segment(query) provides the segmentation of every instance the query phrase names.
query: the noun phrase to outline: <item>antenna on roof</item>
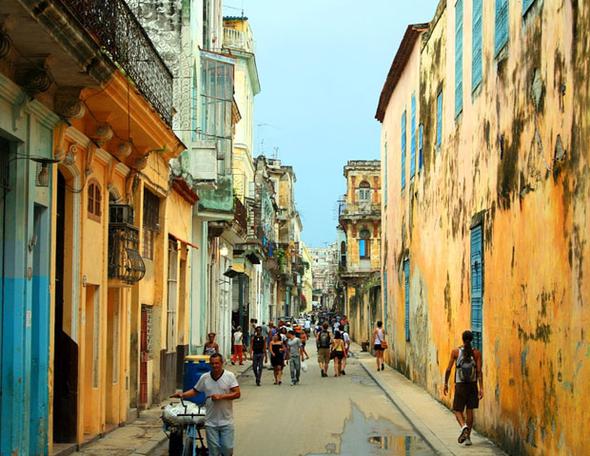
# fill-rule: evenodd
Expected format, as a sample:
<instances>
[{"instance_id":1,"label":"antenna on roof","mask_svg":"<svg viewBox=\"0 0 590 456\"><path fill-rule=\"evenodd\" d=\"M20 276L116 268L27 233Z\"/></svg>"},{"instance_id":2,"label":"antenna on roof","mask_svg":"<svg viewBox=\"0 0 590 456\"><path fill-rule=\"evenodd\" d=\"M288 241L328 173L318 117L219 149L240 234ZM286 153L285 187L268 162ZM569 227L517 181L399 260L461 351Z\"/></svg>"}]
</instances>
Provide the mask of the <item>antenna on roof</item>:
<instances>
[{"instance_id":1,"label":"antenna on roof","mask_svg":"<svg viewBox=\"0 0 590 456\"><path fill-rule=\"evenodd\" d=\"M280 147L277 146L273 147L273 157L274 159L278 159L279 157L279 148Z\"/></svg>"}]
</instances>

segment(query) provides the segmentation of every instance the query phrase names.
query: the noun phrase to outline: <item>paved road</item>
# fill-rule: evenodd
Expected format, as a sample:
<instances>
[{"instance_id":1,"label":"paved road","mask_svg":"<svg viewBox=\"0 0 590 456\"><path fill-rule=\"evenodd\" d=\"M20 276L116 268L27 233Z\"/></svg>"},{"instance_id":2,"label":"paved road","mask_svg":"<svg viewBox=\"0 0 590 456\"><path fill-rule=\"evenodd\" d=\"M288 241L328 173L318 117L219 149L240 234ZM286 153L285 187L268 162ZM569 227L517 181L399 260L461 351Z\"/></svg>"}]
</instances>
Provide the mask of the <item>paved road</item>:
<instances>
[{"instance_id":1,"label":"paved road","mask_svg":"<svg viewBox=\"0 0 590 456\"><path fill-rule=\"evenodd\" d=\"M435 454L415 433L410 425L362 368L355 359L349 358L345 376L335 378L330 368L330 377L322 379L313 348L307 372L302 374L301 384L291 387L289 380L289 368L285 368L283 385L274 386L271 370L264 370L261 388L256 386L252 371L241 377L242 398L233 404L236 422L236 455L302 455L311 456L333 454L352 456L369 455L406 455L419 456Z\"/></svg>"},{"instance_id":2,"label":"paved road","mask_svg":"<svg viewBox=\"0 0 590 456\"><path fill-rule=\"evenodd\" d=\"M291 387L289 380L289 368L285 368L283 385L273 385L272 371L264 369L261 387L257 387L251 369L239 378L243 397L233 403L236 426L235 455L321 456L326 455L367 456L395 455L406 456L429 456L435 453L414 431L411 425L398 411L354 358L349 358L345 376L335 378L331 367L330 377L322 378L316 361L315 350L311 350L311 359L307 361L308 371L302 374L301 384ZM168 454L164 445L156 452L157 456Z\"/></svg>"}]
</instances>

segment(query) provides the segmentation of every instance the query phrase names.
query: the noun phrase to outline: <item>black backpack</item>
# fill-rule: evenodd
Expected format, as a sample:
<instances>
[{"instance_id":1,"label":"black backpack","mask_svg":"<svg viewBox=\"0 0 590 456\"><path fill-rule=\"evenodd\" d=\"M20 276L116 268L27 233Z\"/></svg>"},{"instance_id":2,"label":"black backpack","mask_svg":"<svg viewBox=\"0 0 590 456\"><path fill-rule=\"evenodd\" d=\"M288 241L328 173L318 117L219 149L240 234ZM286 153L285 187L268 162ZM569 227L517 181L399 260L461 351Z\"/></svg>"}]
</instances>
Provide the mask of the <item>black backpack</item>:
<instances>
[{"instance_id":1,"label":"black backpack","mask_svg":"<svg viewBox=\"0 0 590 456\"><path fill-rule=\"evenodd\" d=\"M328 332L324 330L320 332L319 337L319 348L329 348L331 343L330 336Z\"/></svg>"}]
</instances>

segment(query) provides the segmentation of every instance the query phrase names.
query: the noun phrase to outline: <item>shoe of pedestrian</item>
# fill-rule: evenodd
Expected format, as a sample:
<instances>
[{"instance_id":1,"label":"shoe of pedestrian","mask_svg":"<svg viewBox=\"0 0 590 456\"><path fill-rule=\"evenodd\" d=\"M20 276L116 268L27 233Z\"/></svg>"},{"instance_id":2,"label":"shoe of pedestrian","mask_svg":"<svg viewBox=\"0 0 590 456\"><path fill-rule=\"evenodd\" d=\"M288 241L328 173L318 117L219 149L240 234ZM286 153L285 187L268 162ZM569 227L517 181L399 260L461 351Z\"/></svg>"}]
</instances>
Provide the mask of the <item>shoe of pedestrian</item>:
<instances>
[{"instance_id":1,"label":"shoe of pedestrian","mask_svg":"<svg viewBox=\"0 0 590 456\"><path fill-rule=\"evenodd\" d=\"M256 381L256 385L259 386L260 386L260 381Z\"/></svg>"},{"instance_id":2,"label":"shoe of pedestrian","mask_svg":"<svg viewBox=\"0 0 590 456\"><path fill-rule=\"evenodd\" d=\"M468 429L467 425L464 425L458 438L458 443L462 444L463 443L464 443L469 436L469 427Z\"/></svg>"},{"instance_id":3,"label":"shoe of pedestrian","mask_svg":"<svg viewBox=\"0 0 590 456\"><path fill-rule=\"evenodd\" d=\"M470 437L467 437L464 443L465 443L466 446L471 446L472 444Z\"/></svg>"},{"instance_id":4,"label":"shoe of pedestrian","mask_svg":"<svg viewBox=\"0 0 590 456\"><path fill-rule=\"evenodd\" d=\"M341 372L342 375L346 375L345 371L343 369Z\"/></svg>"}]
</instances>

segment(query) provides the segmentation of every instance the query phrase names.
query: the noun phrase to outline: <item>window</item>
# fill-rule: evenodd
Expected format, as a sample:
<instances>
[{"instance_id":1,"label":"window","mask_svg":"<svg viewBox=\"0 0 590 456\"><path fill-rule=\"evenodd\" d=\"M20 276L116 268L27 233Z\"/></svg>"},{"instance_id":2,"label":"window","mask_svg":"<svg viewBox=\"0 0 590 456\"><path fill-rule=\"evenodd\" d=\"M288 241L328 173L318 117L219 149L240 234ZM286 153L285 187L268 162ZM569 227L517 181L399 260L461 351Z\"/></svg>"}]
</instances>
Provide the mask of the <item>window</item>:
<instances>
[{"instance_id":1,"label":"window","mask_svg":"<svg viewBox=\"0 0 590 456\"><path fill-rule=\"evenodd\" d=\"M418 149L419 172L422 170L423 166L423 124L420 124L419 127Z\"/></svg>"},{"instance_id":2,"label":"window","mask_svg":"<svg viewBox=\"0 0 590 456\"><path fill-rule=\"evenodd\" d=\"M509 34L509 13L508 6L509 8L508 0L496 0L495 7L495 54L497 57L501 50L505 47L508 42Z\"/></svg>"},{"instance_id":3,"label":"window","mask_svg":"<svg viewBox=\"0 0 590 456\"><path fill-rule=\"evenodd\" d=\"M143 257L152 260L154 259L155 242L157 234L159 233L159 206L160 202L158 197L146 188L144 191L144 196L143 201L144 205L143 210Z\"/></svg>"},{"instance_id":4,"label":"window","mask_svg":"<svg viewBox=\"0 0 590 456\"><path fill-rule=\"evenodd\" d=\"M404 297L405 319L404 327L405 329L405 340L410 342L410 315L409 317L410 309L410 266L409 259L406 259L403 264L404 274Z\"/></svg>"},{"instance_id":5,"label":"window","mask_svg":"<svg viewBox=\"0 0 590 456\"><path fill-rule=\"evenodd\" d=\"M483 234L482 225L479 224L471 229L471 234L470 245L471 249L470 253L471 283L471 327L474 337L473 346L481 351L482 347L483 292L483 279L484 275L483 252Z\"/></svg>"},{"instance_id":6,"label":"window","mask_svg":"<svg viewBox=\"0 0 590 456\"><path fill-rule=\"evenodd\" d=\"M472 91L475 91L480 84L482 80L483 63L482 62L482 8L483 0L473 0L472 23Z\"/></svg>"},{"instance_id":7,"label":"window","mask_svg":"<svg viewBox=\"0 0 590 456\"><path fill-rule=\"evenodd\" d=\"M368 229L364 229L360 231L359 248L359 259L370 259L370 233Z\"/></svg>"},{"instance_id":8,"label":"window","mask_svg":"<svg viewBox=\"0 0 590 456\"><path fill-rule=\"evenodd\" d=\"M371 198L371 191L370 184L366 181L362 181L359 186L358 191L358 196L359 202L370 202Z\"/></svg>"},{"instance_id":9,"label":"window","mask_svg":"<svg viewBox=\"0 0 590 456\"><path fill-rule=\"evenodd\" d=\"M456 118L462 111L463 105L463 85L462 87L463 77L463 0L457 0L455 8L455 114Z\"/></svg>"},{"instance_id":10,"label":"window","mask_svg":"<svg viewBox=\"0 0 590 456\"><path fill-rule=\"evenodd\" d=\"M401 189L404 190L406 183L406 173L405 175L406 167L406 111L404 111L402 115L401 122Z\"/></svg>"},{"instance_id":11,"label":"window","mask_svg":"<svg viewBox=\"0 0 590 456\"><path fill-rule=\"evenodd\" d=\"M442 119L443 103L443 99L442 88L437 95L437 116L436 123L437 121L436 128L436 145L437 149L440 148L442 141Z\"/></svg>"},{"instance_id":12,"label":"window","mask_svg":"<svg viewBox=\"0 0 590 456\"><path fill-rule=\"evenodd\" d=\"M524 17L528 11L533 4L535 0L523 0L523 9L522 14Z\"/></svg>"},{"instance_id":13,"label":"window","mask_svg":"<svg viewBox=\"0 0 590 456\"><path fill-rule=\"evenodd\" d=\"M411 130L410 134L411 138L411 151L410 174L410 178L413 178L415 176L416 168L416 99L415 94L412 94L411 101Z\"/></svg>"},{"instance_id":14,"label":"window","mask_svg":"<svg viewBox=\"0 0 590 456\"><path fill-rule=\"evenodd\" d=\"M101 195L101 189L99 184L95 181L90 181L90 184L88 186L88 202L87 211L88 217L97 221L100 221L101 217L101 206L102 202Z\"/></svg>"}]
</instances>

